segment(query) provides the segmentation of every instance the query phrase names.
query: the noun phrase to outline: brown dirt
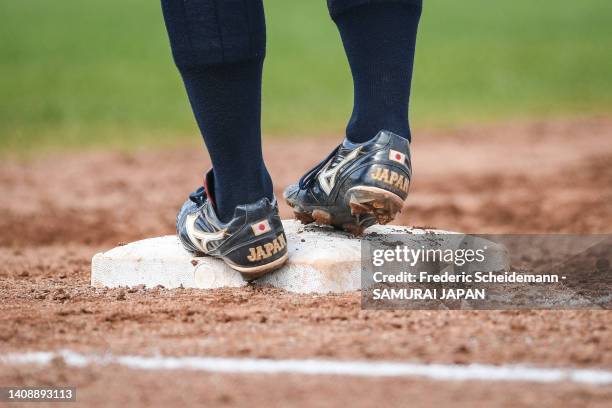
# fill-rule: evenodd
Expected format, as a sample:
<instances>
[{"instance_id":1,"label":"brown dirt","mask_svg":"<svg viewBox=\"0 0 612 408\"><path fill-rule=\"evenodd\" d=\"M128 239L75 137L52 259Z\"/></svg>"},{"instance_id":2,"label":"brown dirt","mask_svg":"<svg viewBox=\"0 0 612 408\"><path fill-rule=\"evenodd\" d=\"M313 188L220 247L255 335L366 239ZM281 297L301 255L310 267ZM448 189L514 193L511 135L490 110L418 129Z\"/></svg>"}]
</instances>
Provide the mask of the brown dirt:
<instances>
[{"instance_id":1,"label":"brown dirt","mask_svg":"<svg viewBox=\"0 0 612 408\"><path fill-rule=\"evenodd\" d=\"M89 263L93 253L128 241L172 232L175 212L187 193L197 185L209 163L200 149L183 148L168 151L98 152L3 160L0 165L0 352L65 348L95 352L285 358L376 359L429 362L526 363L547 366L574 366L612 368L612 320L609 311L577 311L468 312L456 311L361 311L358 294L318 296L289 294L278 290L246 288L209 291L152 289L112 290L89 288ZM518 123L417 132L413 149L415 176L409 201L398 223L478 233L542 232L611 233L612 225L612 118L600 118ZM542 405L603 405L611 400L610 388L570 385L496 384L443 382L397 379L367 379L285 376L240 376L161 372L135 372L117 367L93 367L81 369L0 366L0 385L75 383L79 386L79 400L98 405L128 403L135 405L162 404L174 398L185 403L277 405L336 405L347 402L369 405L383 399L397 406L408 400L419 405L528 405L536 401ZM309 140L266 141L266 158L280 197L282 188L319 160L339 139L323 137ZM283 203L282 216L290 217L290 210Z\"/></svg>"},{"instance_id":2,"label":"brown dirt","mask_svg":"<svg viewBox=\"0 0 612 408\"><path fill-rule=\"evenodd\" d=\"M0 383L33 385L48 384L70 384L76 387L77 401L85 401L88 407L156 406L163 407L203 406L288 407L335 407L339 406L370 407L443 407L450 406L470 408L477 407L581 407L606 408L612 398L612 389L601 387L588 387L565 383L552 385L523 383L435 382L425 380L389 378L381 379L331 377L326 376L270 375L264 376L211 374L185 371L137 372L120 367L91 367L80 369L66 367L57 362L52 368L30 367L20 367L10 372L0 371ZM49 405L71 407L70 403ZM28 406L42 406L37 403Z\"/></svg>"}]
</instances>

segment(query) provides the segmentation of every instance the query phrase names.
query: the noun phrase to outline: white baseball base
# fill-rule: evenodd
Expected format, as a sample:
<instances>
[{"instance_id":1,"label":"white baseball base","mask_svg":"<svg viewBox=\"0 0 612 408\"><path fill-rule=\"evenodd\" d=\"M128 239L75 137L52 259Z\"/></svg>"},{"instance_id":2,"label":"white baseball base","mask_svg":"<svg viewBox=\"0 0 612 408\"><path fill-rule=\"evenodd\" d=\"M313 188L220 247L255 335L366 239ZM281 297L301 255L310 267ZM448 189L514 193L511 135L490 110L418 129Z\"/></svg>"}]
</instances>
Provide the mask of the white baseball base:
<instances>
[{"instance_id":1,"label":"white baseball base","mask_svg":"<svg viewBox=\"0 0 612 408\"><path fill-rule=\"evenodd\" d=\"M176 236L165 236L133 242L95 255L92 260L91 285L98 287L129 287L143 285L150 287L161 285L166 288L175 288L179 287L209 289L225 287L240 287L246 285L240 274L219 260L209 257L193 257L183 249ZM288 242L289 260L282 268L257 280L254 285L268 285L298 293L337 293L359 290L361 285L361 240L348 234L322 227L306 226L294 220L285 220L283 223ZM393 226L376 226L366 229L366 234L413 234L415 247L430 246L432 235L442 239L450 233L446 231ZM490 247L497 244L490 243Z\"/></svg>"}]
</instances>

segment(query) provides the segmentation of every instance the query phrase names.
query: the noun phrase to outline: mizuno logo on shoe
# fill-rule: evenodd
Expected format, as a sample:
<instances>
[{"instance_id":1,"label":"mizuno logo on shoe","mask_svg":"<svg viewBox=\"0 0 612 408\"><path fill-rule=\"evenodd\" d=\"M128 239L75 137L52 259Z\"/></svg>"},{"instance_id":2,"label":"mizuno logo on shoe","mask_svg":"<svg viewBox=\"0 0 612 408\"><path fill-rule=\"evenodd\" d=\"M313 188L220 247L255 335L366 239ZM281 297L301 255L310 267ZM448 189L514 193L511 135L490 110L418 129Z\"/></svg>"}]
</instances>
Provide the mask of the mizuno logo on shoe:
<instances>
[{"instance_id":1,"label":"mizuno logo on shoe","mask_svg":"<svg viewBox=\"0 0 612 408\"><path fill-rule=\"evenodd\" d=\"M331 161L325 166L318 176L318 180L321 187L324 192L329 195L333 189L335 185L337 175L340 170L357 157L362 147L359 147L354 150L350 152L347 156L332 169L327 169L331 163Z\"/></svg>"},{"instance_id":2,"label":"mizuno logo on shoe","mask_svg":"<svg viewBox=\"0 0 612 408\"><path fill-rule=\"evenodd\" d=\"M201 231L196 228L195 224L199 215L198 213L196 213L187 215L186 224L186 231L192 243L199 249L205 253L209 253L208 244L213 241L222 240L225 236L226 231L225 229L214 232L209 233Z\"/></svg>"}]
</instances>

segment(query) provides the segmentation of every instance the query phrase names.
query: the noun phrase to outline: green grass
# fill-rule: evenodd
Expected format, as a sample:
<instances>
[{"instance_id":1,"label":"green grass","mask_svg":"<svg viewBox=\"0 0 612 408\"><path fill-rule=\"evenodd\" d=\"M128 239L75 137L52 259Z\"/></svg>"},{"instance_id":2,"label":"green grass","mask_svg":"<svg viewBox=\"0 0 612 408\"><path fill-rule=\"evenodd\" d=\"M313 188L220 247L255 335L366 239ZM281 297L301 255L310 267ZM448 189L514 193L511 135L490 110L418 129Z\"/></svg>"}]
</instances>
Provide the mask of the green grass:
<instances>
[{"instance_id":1,"label":"green grass","mask_svg":"<svg viewBox=\"0 0 612 408\"><path fill-rule=\"evenodd\" d=\"M108 146L166 145L188 141L197 142L196 129L177 73L172 64L158 0L110 0L90 2L79 0L3 0L0 4L0 116L0 152ZM411 115L416 126L525 117L608 112L612 107L612 2L597 0L554 0L499 2L487 0L426 0L418 42ZM288 136L342 131L351 110L352 88L348 67L335 26L328 17L324 1L266 0L269 44L265 69L263 125L265 134Z\"/></svg>"}]
</instances>

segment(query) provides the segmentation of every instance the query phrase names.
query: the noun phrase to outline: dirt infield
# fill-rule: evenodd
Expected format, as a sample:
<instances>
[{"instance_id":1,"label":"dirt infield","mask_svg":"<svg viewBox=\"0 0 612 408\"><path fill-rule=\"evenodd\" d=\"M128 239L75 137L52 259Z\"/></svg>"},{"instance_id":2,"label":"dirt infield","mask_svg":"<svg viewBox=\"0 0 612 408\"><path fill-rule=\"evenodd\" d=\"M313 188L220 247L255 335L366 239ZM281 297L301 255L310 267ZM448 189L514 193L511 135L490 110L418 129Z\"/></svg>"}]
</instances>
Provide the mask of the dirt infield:
<instances>
[{"instance_id":1,"label":"dirt infield","mask_svg":"<svg viewBox=\"0 0 612 408\"><path fill-rule=\"evenodd\" d=\"M513 312L360 311L358 294L317 296L289 294L278 290L249 288L211 291L150 289L109 290L89 288L89 264L93 253L132 240L173 232L174 213L187 193L197 186L208 163L200 149L180 149L164 151L66 153L28 160L5 159L0 164L0 353L69 349L85 352L176 356L187 355L299 359L380 360L444 363L527 364L548 367L587 367L612 369L612 316L606 311ZM519 123L417 132L413 149L415 174L411 195L398 223L478 233L551 232L612 233L612 118L599 118ZM350 403L364 406L386 398L390 404L447 405L453 402L460 406L573 405L605 406L612 398L612 388L570 384L491 384L413 379L374 379L285 376L249 376L179 372L142 372L116 367L69 368L58 362L49 368L0 365L0 386L30 384L76 384L80 401L101 405L127 403L144 406L172 401L232 405L248 402L275 406ZM267 141L265 154L278 194L338 142L332 137L307 140ZM290 211L283 203L282 216L290 217ZM179 379L177 387L164 385Z\"/></svg>"}]
</instances>

